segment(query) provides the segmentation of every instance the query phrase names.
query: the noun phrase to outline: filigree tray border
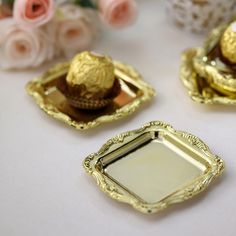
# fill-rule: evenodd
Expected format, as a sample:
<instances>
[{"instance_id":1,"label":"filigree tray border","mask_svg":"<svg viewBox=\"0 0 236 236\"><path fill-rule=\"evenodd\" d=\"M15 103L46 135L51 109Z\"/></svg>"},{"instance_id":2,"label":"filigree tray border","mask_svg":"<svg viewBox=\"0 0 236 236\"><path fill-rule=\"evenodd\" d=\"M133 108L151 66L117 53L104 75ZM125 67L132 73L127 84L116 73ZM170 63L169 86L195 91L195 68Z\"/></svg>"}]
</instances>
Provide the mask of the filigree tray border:
<instances>
[{"instance_id":1,"label":"filigree tray border","mask_svg":"<svg viewBox=\"0 0 236 236\"><path fill-rule=\"evenodd\" d=\"M121 202L127 203L133 206L134 208L143 213L154 213L162 210L172 204L184 201L191 198L197 194L203 191L210 183L214 179L221 174L224 169L224 163L222 159L212 153L207 145L201 140L195 136L182 131L178 131L168 124L160 121L153 121L143 126L139 129L132 131L126 132L118 135L111 139L106 142L98 152L90 155L84 160L83 165L86 171L95 178L97 184L106 194L112 198ZM118 185L110 180L107 176L103 175L96 167L97 164L100 158L112 150L116 149L116 147L121 145L128 139L134 136L140 135L146 132L151 131L165 131L165 130L179 137L184 140L195 148L204 153L210 166L207 172L200 176L197 180L157 203L153 204L145 203L136 198L123 189Z\"/></svg>"},{"instance_id":2,"label":"filigree tray border","mask_svg":"<svg viewBox=\"0 0 236 236\"><path fill-rule=\"evenodd\" d=\"M133 79L135 83L143 93L143 95L137 98L132 102L116 110L115 114L107 115L103 115L92 121L88 122L78 122L72 119L67 115L61 112L54 106L52 104L49 99L45 96L43 91L42 84L48 81L52 80L57 77L65 74L68 72L70 63L68 62L59 64L53 67L44 74L44 75L29 82L26 87L28 94L32 96L40 108L49 115L77 129L82 130L93 128L103 123L115 121L125 117L131 114L137 110L142 104L150 100L156 93L154 89L150 85L143 81L141 75L132 67L118 61L113 61L115 66L115 70L118 70L129 75Z\"/></svg>"}]
</instances>

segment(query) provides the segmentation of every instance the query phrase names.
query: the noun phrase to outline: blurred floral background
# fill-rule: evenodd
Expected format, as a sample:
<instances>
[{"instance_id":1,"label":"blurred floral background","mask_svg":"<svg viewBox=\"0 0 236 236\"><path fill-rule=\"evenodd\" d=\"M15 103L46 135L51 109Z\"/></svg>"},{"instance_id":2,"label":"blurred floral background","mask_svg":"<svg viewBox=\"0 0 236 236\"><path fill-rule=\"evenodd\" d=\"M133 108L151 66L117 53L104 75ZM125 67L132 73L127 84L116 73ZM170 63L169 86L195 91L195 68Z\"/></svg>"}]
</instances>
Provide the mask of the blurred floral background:
<instances>
[{"instance_id":1,"label":"blurred floral background","mask_svg":"<svg viewBox=\"0 0 236 236\"><path fill-rule=\"evenodd\" d=\"M39 66L45 62L60 56L61 57L70 58L78 52L91 49L94 42L99 39L99 35L107 30L115 29L117 30L129 26L135 21L137 14L137 8L135 0L2 0L0 7L0 68L5 69L21 69Z\"/></svg>"},{"instance_id":2,"label":"blurred floral background","mask_svg":"<svg viewBox=\"0 0 236 236\"><path fill-rule=\"evenodd\" d=\"M103 39L100 36L110 30L118 30L129 26L134 23L137 17L137 2L142 1L148 4L148 0L0 0L0 69L16 69L35 68L48 61L58 58L71 58L77 53L86 50L91 50L95 42ZM236 0L165 0L167 12L166 19L172 22L182 30L189 31L196 33L207 33L213 28L222 23L230 21L236 15Z\"/></svg>"}]
</instances>

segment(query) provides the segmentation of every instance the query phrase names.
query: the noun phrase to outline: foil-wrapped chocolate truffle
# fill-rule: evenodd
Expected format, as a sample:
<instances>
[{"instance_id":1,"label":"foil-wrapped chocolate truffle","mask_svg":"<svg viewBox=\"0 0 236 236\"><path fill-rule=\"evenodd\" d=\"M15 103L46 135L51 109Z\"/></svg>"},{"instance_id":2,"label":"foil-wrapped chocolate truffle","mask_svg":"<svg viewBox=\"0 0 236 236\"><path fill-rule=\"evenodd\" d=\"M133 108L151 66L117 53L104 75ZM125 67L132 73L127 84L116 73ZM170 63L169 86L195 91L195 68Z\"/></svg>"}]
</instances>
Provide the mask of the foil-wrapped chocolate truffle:
<instances>
[{"instance_id":1,"label":"foil-wrapped chocolate truffle","mask_svg":"<svg viewBox=\"0 0 236 236\"><path fill-rule=\"evenodd\" d=\"M78 86L82 86L85 88L81 91L80 96L89 99L94 97L99 98L103 98L106 94L113 86L115 79L114 66L112 61L110 57L97 54L90 52L83 52L74 57L71 63L69 72L66 78L67 84L73 87Z\"/></svg>"},{"instance_id":2,"label":"foil-wrapped chocolate truffle","mask_svg":"<svg viewBox=\"0 0 236 236\"><path fill-rule=\"evenodd\" d=\"M236 21L232 23L231 23L225 31L222 36L220 43L221 50L222 54L230 63L235 64L236 62Z\"/></svg>"},{"instance_id":3,"label":"foil-wrapped chocolate truffle","mask_svg":"<svg viewBox=\"0 0 236 236\"><path fill-rule=\"evenodd\" d=\"M106 106L112 102L113 98L119 94L120 90L120 85L118 80L115 76L115 70L114 65L110 57L101 55L86 51L79 54L74 57L72 61L66 78L62 78L59 82L57 87L67 98L70 104L77 108L90 110L99 109Z\"/></svg>"}]
</instances>

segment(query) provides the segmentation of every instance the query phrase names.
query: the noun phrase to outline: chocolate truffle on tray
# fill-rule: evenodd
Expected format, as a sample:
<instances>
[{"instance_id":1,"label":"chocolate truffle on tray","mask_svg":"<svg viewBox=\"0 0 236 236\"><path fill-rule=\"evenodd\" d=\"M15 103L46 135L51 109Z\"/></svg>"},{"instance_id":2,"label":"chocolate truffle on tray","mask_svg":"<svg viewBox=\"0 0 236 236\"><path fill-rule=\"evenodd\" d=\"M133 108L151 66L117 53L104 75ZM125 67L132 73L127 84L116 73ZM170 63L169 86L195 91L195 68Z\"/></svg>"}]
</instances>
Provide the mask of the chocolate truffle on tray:
<instances>
[{"instance_id":1,"label":"chocolate truffle on tray","mask_svg":"<svg viewBox=\"0 0 236 236\"><path fill-rule=\"evenodd\" d=\"M70 68L66 78L61 79L58 84L58 88L67 98L70 104L75 107L82 109L91 110L103 108L111 103L114 97L118 95L120 91L120 85L118 79L115 78L115 69L112 61L110 57L101 55L86 51L79 54L75 56L71 62Z\"/></svg>"}]
</instances>

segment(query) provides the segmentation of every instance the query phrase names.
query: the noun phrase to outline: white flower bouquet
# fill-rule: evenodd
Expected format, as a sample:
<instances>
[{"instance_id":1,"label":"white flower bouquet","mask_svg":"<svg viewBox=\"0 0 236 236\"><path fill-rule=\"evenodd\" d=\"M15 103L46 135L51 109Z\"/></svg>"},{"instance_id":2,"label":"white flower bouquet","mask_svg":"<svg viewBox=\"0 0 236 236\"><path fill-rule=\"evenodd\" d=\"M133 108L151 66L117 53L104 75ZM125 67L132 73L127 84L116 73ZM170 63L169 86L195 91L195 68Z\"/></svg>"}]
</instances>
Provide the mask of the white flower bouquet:
<instances>
[{"instance_id":1,"label":"white flower bouquet","mask_svg":"<svg viewBox=\"0 0 236 236\"><path fill-rule=\"evenodd\" d=\"M136 14L136 7L135 0L44 0L2 0L0 7L0 68L5 69L12 69L10 68L20 69L32 67L36 67L47 61L59 56L71 57L81 51L89 49L97 37L100 24L104 24L112 28L120 28L128 26L135 20Z\"/></svg>"}]
</instances>

